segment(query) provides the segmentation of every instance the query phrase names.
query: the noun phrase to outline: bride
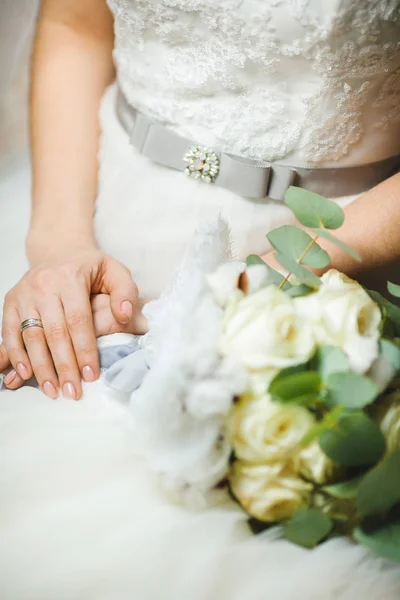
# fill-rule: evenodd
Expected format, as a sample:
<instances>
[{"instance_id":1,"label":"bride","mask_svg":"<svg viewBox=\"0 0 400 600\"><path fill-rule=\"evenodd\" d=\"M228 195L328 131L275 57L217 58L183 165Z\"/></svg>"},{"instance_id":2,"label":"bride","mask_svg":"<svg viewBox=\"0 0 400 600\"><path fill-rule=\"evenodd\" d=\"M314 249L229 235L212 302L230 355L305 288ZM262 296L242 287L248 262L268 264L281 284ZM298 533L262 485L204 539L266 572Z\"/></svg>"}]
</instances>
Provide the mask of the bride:
<instances>
[{"instance_id":1,"label":"bride","mask_svg":"<svg viewBox=\"0 0 400 600\"><path fill-rule=\"evenodd\" d=\"M33 58L31 95L32 213L26 248L31 268L5 296L0 367L6 374L0 409L0 596L6 600L126 600L172 600L347 599L394 600L400 595L400 569L339 538L309 552L281 540L279 531L251 538L244 515L231 504L194 514L166 502L137 456L124 405L101 380L96 337L111 333L142 334L147 330L141 307L167 287L197 227L222 215L230 223L235 254L241 259L253 252L273 264L265 234L274 227L290 222L291 216L282 201L286 188L293 183L334 199L345 207L346 221L337 235L362 255L361 265L326 242L333 266L375 286L398 267L400 256L400 143L400 0L330 0L324 3L308 0L107 0L44 0L40 11ZM110 347L122 340L111 336L100 343ZM40 388L21 386L34 375ZM6 269L14 270L11 256Z\"/></svg>"}]
</instances>

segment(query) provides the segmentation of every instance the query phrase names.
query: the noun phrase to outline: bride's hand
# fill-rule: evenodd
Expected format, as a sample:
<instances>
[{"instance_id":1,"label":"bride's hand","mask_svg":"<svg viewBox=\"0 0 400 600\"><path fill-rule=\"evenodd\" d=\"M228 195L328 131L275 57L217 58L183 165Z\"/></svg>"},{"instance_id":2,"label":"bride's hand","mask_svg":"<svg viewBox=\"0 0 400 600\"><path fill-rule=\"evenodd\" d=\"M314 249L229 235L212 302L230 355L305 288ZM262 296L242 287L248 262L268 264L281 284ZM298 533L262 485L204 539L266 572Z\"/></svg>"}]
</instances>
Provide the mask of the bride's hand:
<instances>
[{"instance_id":1,"label":"bride's hand","mask_svg":"<svg viewBox=\"0 0 400 600\"><path fill-rule=\"evenodd\" d=\"M12 387L13 380L27 380L34 374L43 391L51 398L56 398L60 390L67 397L79 399L82 393L81 380L92 381L99 377L99 363L90 298L92 294L109 294L109 307L115 321L123 326L131 321L138 296L138 292L129 272L123 265L93 247L69 254L68 258L62 257L40 264L29 271L5 298L2 334L5 352L13 368L5 380L7 387ZM42 319L43 327L30 327L21 334L21 323L28 318Z\"/></svg>"},{"instance_id":2,"label":"bride's hand","mask_svg":"<svg viewBox=\"0 0 400 600\"><path fill-rule=\"evenodd\" d=\"M147 321L142 312L143 305L149 300L143 300L139 299L137 303L135 303L132 317L128 323L124 324L119 323L115 318L111 310L111 303L110 296L106 294L98 294L92 296L91 303L95 333L96 337L120 332L125 333L131 333L137 335L144 335L147 331ZM4 344L0 344L0 372L5 371L10 367L10 363L6 349ZM5 385L10 389L14 390L18 389L24 384L24 380L16 373L11 376L11 381Z\"/></svg>"}]
</instances>

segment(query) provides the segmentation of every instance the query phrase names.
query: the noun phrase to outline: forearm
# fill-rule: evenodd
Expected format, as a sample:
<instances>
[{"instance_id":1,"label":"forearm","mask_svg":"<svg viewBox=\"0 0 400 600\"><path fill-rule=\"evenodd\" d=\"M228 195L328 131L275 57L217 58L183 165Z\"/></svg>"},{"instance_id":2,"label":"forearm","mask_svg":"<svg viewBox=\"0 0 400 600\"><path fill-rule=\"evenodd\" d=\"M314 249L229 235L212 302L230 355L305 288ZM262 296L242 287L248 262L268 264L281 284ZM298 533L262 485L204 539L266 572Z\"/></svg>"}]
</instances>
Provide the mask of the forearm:
<instances>
[{"instance_id":1,"label":"forearm","mask_svg":"<svg viewBox=\"0 0 400 600\"><path fill-rule=\"evenodd\" d=\"M98 112L100 101L106 87L114 76L112 61L112 22L104 3L96 0L88 0L82 15L78 8L71 10L68 1L44 2L38 25L37 36L33 55L31 97L31 141L33 176L33 201L31 225L27 243L28 258L34 263L49 250L73 244L77 246L94 243L93 228L93 212L97 183L97 160L99 133Z\"/></svg>"},{"instance_id":2,"label":"forearm","mask_svg":"<svg viewBox=\"0 0 400 600\"><path fill-rule=\"evenodd\" d=\"M394 269L395 265L400 265L400 173L383 182L364 194L345 208L345 221L341 228L332 232L335 236L356 250L362 256L362 263L354 260L337 246L322 238L318 238L318 242L328 253L332 261L328 268L335 268L351 276L363 279L368 278L369 274L378 269ZM271 265L273 260L270 253L264 257Z\"/></svg>"}]
</instances>

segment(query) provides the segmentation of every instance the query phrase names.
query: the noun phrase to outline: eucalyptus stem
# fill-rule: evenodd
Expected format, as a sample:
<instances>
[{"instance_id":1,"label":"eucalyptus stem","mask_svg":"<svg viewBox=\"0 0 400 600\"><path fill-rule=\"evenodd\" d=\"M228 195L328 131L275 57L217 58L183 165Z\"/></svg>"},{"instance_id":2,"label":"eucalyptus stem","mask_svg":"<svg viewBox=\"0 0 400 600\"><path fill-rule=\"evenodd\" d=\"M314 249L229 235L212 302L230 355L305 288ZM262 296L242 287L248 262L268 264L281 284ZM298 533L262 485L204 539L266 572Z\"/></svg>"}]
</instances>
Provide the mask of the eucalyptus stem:
<instances>
[{"instance_id":1,"label":"eucalyptus stem","mask_svg":"<svg viewBox=\"0 0 400 600\"><path fill-rule=\"evenodd\" d=\"M318 238L318 235L315 235L315 236L309 243L303 252L300 256L296 261L300 265L302 261L308 252L311 248L316 242ZM284 280L282 281L278 287L278 289L282 289L287 282L291 274L292 273L288 273Z\"/></svg>"},{"instance_id":2,"label":"eucalyptus stem","mask_svg":"<svg viewBox=\"0 0 400 600\"><path fill-rule=\"evenodd\" d=\"M309 243L301 255L296 261L300 265L302 261L308 252L311 248L316 242L318 238L318 235L315 235L315 236Z\"/></svg>"}]
</instances>

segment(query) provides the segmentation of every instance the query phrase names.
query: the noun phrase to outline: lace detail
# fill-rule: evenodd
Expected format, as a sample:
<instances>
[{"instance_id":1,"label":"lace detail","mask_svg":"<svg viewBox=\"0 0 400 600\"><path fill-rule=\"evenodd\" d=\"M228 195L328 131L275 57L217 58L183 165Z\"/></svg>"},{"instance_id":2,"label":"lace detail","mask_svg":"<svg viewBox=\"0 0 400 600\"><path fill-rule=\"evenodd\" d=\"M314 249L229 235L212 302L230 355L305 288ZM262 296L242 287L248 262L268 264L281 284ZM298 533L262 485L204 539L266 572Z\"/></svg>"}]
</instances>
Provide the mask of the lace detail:
<instances>
[{"instance_id":1,"label":"lace detail","mask_svg":"<svg viewBox=\"0 0 400 600\"><path fill-rule=\"evenodd\" d=\"M388 76L383 85L378 96L373 105L375 107L382 108L386 108L386 109L376 124L376 128L381 128L388 132L390 124L400 120L400 68Z\"/></svg>"},{"instance_id":2,"label":"lace detail","mask_svg":"<svg viewBox=\"0 0 400 600\"><path fill-rule=\"evenodd\" d=\"M364 142L366 132L372 124L376 131L385 129L390 119L397 115L400 98L398 69L400 65L400 0L329 0L323 4L315 0L171 0L108 0L115 17L116 46L115 55L119 80L130 102L145 113L186 135L206 135L197 142L213 143L245 156L267 160L302 158L302 162L321 163L351 162L351 151ZM364 118L366 107L370 108L367 125Z\"/></svg>"}]
</instances>

